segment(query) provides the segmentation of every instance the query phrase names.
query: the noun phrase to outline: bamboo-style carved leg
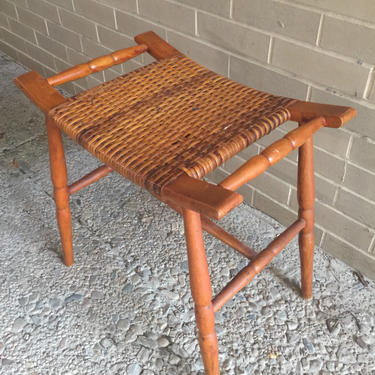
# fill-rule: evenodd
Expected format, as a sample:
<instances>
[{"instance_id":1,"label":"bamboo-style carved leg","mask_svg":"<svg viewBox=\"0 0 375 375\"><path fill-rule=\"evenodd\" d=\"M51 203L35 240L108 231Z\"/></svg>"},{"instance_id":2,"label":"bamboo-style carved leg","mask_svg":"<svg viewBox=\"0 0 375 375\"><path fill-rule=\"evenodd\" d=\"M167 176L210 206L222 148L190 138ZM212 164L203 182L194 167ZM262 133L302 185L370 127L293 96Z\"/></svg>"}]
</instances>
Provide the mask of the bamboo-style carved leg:
<instances>
[{"instance_id":1,"label":"bamboo-style carved leg","mask_svg":"<svg viewBox=\"0 0 375 375\"><path fill-rule=\"evenodd\" d=\"M299 233L299 243L301 267L301 289L302 297L307 299L312 297L313 262L314 250L314 203L315 197L314 174L313 147L313 141L311 136L299 150L298 173L298 191L299 217L304 219L306 223L305 228Z\"/></svg>"},{"instance_id":2,"label":"bamboo-style carved leg","mask_svg":"<svg viewBox=\"0 0 375 375\"><path fill-rule=\"evenodd\" d=\"M54 198L56 206L56 214L61 240L64 257L64 262L66 266L72 265L74 261L73 256L72 236L71 217L69 202L69 197L67 171L63 146L60 129L56 127L52 120L47 118L46 122L50 163L50 169L51 177L54 188Z\"/></svg>"},{"instance_id":3,"label":"bamboo-style carved leg","mask_svg":"<svg viewBox=\"0 0 375 375\"><path fill-rule=\"evenodd\" d=\"M207 375L219 375L218 343L215 328L215 321L212 303L212 291L208 267L204 245L202 231L200 214L192 210L184 209L183 211L188 257L190 280L191 290L195 305L196 324L198 328L200 349Z\"/></svg>"}]
</instances>

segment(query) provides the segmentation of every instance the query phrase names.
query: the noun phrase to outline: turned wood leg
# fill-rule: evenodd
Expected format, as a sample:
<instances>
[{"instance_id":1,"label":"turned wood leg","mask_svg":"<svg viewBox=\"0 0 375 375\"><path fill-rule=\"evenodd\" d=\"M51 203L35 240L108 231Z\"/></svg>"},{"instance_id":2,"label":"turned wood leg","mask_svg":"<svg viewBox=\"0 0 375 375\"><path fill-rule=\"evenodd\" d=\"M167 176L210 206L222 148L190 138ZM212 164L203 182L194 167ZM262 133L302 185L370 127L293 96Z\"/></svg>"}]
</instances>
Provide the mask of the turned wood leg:
<instances>
[{"instance_id":1,"label":"turned wood leg","mask_svg":"<svg viewBox=\"0 0 375 375\"><path fill-rule=\"evenodd\" d=\"M301 267L301 289L302 297L307 299L312 297L313 262L314 250L314 203L315 197L314 174L313 147L313 142L311 137L299 148L298 173L298 189L299 217L304 219L306 223L305 228L299 233L299 243Z\"/></svg>"},{"instance_id":2,"label":"turned wood leg","mask_svg":"<svg viewBox=\"0 0 375 375\"><path fill-rule=\"evenodd\" d=\"M72 236L71 217L69 202L70 195L68 189L67 171L61 133L53 121L47 118L46 120L50 165L50 169L51 177L54 188L54 198L56 206L56 214L59 231L60 233L65 265L68 266L72 265L74 261L73 256Z\"/></svg>"},{"instance_id":3,"label":"turned wood leg","mask_svg":"<svg viewBox=\"0 0 375 375\"><path fill-rule=\"evenodd\" d=\"M195 312L198 331L200 348L206 372L209 375L219 375L218 343L215 330L215 320L212 302L212 292L210 279L203 239L200 214L192 210L184 209L183 211L188 257L190 280L191 290L195 305Z\"/></svg>"}]
</instances>

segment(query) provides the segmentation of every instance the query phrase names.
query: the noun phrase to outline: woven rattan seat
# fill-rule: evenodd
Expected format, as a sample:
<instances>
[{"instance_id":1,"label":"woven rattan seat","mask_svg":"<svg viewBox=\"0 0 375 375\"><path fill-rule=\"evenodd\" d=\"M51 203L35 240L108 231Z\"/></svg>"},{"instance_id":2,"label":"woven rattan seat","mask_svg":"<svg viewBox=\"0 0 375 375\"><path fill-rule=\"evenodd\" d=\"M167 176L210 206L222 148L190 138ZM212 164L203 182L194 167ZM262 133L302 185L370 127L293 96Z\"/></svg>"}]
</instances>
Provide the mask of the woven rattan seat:
<instances>
[{"instance_id":1,"label":"woven rattan seat","mask_svg":"<svg viewBox=\"0 0 375 375\"><path fill-rule=\"evenodd\" d=\"M72 227L69 200L71 195L115 170L146 189L183 216L184 222L191 291L194 302L199 341L204 364L207 375L219 375L218 343L215 331L215 313L252 280L298 233L301 265L301 289L303 298L310 298L312 294L314 239L314 189L313 134L323 127L339 127L356 115L353 108L312 103L276 96L247 87L214 73L191 60L152 32L146 32L135 37L138 45L109 54L76 66L46 79L33 71L16 78L15 82L46 115L46 125L56 213L66 265L73 265ZM210 219L220 219L242 202L242 196L235 191L264 172L297 148L298 156L297 196L299 208L297 220L258 253L227 232ZM217 295L213 298L209 270L204 245L203 230L218 238L248 259L248 264L241 269ZM67 99L62 96L53 86L72 81L123 62L147 51L155 58L156 62ZM216 185L200 179L233 156L283 123L288 120L298 122L298 126L245 162ZM61 129L105 164L69 185L62 139Z\"/></svg>"},{"instance_id":2,"label":"woven rattan seat","mask_svg":"<svg viewBox=\"0 0 375 375\"><path fill-rule=\"evenodd\" d=\"M186 57L176 57L171 59L159 61L79 94L51 111L50 114L61 129L99 159L129 179L159 195L162 187L185 172L190 176L201 178L240 151L290 118L285 106L291 99L274 96L236 83L205 68Z\"/></svg>"}]
</instances>

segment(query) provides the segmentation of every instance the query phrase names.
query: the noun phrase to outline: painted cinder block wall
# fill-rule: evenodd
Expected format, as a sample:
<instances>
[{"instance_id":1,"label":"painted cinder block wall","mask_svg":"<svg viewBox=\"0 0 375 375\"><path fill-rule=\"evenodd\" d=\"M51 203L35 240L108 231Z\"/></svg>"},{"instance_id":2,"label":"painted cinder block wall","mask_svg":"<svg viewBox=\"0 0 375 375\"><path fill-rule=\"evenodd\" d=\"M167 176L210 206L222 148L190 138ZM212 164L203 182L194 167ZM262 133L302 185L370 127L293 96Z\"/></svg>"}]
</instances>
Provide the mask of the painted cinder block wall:
<instances>
[{"instance_id":1,"label":"painted cinder block wall","mask_svg":"<svg viewBox=\"0 0 375 375\"><path fill-rule=\"evenodd\" d=\"M369 0L199 0L0 0L0 49L27 67L47 76L97 56L132 45L134 35L149 30L153 30L192 58L219 73L251 86L280 95L321 102L354 106L358 111L358 116L340 130L324 129L315 136L316 188L316 243L330 253L375 279L375 12L375 0ZM292 222L296 214L296 165L296 152L241 189L247 202L285 224ZM133 61L64 86L69 92L78 92L153 60L149 57L141 56ZM287 124L227 163L210 177L217 182L250 157L292 128L293 124Z\"/></svg>"}]
</instances>

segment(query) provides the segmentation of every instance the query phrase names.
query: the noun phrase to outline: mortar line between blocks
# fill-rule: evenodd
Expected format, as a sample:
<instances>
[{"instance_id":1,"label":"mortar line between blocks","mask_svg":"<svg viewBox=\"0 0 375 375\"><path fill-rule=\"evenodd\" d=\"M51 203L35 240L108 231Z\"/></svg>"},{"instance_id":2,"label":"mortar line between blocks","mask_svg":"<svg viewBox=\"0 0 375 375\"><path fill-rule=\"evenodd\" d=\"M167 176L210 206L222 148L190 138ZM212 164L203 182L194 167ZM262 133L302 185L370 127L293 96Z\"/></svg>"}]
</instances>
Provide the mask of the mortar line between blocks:
<instances>
[{"instance_id":1,"label":"mortar line between blocks","mask_svg":"<svg viewBox=\"0 0 375 375\"><path fill-rule=\"evenodd\" d=\"M323 25L324 14L321 14L321 15L318 28L316 41L315 44L317 46L321 45L320 44L321 39L322 35L322 31Z\"/></svg>"},{"instance_id":2,"label":"mortar line between blocks","mask_svg":"<svg viewBox=\"0 0 375 375\"><path fill-rule=\"evenodd\" d=\"M371 251L374 246L374 250L375 248L375 233L374 235L371 242L370 243L368 250L368 253L373 255L372 251Z\"/></svg>"}]
</instances>

